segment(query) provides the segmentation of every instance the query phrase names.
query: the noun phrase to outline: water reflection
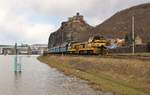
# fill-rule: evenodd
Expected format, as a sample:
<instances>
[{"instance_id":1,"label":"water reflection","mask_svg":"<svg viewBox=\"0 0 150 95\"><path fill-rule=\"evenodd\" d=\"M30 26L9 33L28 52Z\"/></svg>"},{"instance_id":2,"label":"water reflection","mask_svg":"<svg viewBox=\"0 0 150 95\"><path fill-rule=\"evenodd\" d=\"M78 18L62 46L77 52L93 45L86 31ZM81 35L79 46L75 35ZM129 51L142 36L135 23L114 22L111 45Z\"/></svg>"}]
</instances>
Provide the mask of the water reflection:
<instances>
[{"instance_id":1,"label":"water reflection","mask_svg":"<svg viewBox=\"0 0 150 95\"><path fill-rule=\"evenodd\" d=\"M15 88L18 88L21 82L22 78L21 79L22 75L21 72L14 72L14 80Z\"/></svg>"},{"instance_id":2,"label":"water reflection","mask_svg":"<svg viewBox=\"0 0 150 95\"><path fill-rule=\"evenodd\" d=\"M22 75L21 72L16 72L15 70L14 75L14 88L13 95L17 95L19 91L19 88L21 87L22 81L22 77L21 79Z\"/></svg>"},{"instance_id":3,"label":"water reflection","mask_svg":"<svg viewBox=\"0 0 150 95\"><path fill-rule=\"evenodd\" d=\"M13 66L14 64L13 59L14 61L14 56L10 56L6 55L8 56L0 56L0 95L112 95L111 93L109 94L98 91L96 91L90 88L87 84L87 82L79 79L75 78L68 77L61 73L55 69L51 68L45 64L42 63L37 60L37 56L29 56L31 57L25 56L21 56L22 72L14 72L14 68Z\"/></svg>"}]
</instances>

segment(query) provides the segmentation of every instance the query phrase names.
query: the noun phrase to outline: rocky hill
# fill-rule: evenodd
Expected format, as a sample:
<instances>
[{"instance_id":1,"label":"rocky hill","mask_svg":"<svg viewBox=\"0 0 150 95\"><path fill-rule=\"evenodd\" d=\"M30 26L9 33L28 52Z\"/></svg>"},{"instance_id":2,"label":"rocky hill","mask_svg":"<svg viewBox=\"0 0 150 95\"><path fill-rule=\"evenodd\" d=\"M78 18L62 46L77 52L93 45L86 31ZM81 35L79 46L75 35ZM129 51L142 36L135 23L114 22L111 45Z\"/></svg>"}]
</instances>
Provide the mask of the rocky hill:
<instances>
[{"instance_id":1,"label":"rocky hill","mask_svg":"<svg viewBox=\"0 0 150 95\"><path fill-rule=\"evenodd\" d=\"M52 33L49 38L49 43L48 43L49 45L47 46L51 47L61 45L61 43L67 42L74 41L78 42L87 41L90 36L90 32L93 27L87 24L84 20L83 16L82 16L78 13L77 12L76 16L75 16L68 18L68 21L64 22L62 22L61 26L57 31Z\"/></svg>"},{"instance_id":2,"label":"rocky hill","mask_svg":"<svg viewBox=\"0 0 150 95\"><path fill-rule=\"evenodd\" d=\"M144 42L148 42L146 41L150 40L150 3L146 4L144 4L132 7L125 10L123 10L117 13L110 18L94 28L94 33L92 34L99 34L103 35L108 38L125 38L125 35L127 35L131 34L132 30L132 16L134 16L135 20L135 35L136 35L140 36L143 40Z\"/></svg>"},{"instance_id":3,"label":"rocky hill","mask_svg":"<svg viewBox=\"0 0 150 95\"><path fill-rule=\"evenodd\" d=\"M101 24L96 26L97 27L93 27L86 23L86 22L83 17L78 12L75 16L68 18L68 21L64 22L62 22L61 26L58 30L54 32L50 35L49 40L48 46L51 47L61 45L61 43L73 41L81 42L83 41L87 41L90 36L97 35L102 35L107 38L125 38L126 35L130 35L132 31L132 16L134 16L135 20L135 35L139 36L143 41L144 42L148 42L146 41L150 40L150 3L146 4L144 4L132 7L121 11L117 13L110 18L105 21Z\"/></svg>"}]
</instances>

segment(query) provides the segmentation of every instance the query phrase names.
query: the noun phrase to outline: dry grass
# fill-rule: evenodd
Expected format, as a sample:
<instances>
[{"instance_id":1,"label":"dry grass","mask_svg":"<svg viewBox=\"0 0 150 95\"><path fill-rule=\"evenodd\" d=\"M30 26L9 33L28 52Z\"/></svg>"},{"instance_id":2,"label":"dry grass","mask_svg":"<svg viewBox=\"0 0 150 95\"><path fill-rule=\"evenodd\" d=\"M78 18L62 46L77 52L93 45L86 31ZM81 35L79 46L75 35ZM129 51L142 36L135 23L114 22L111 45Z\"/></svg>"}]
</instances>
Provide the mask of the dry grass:
<instances>
[{"instance_id":1,"label":"dry grass","mask_svg":"<svg viewBox=\"0 0 150 95\"><path fill-rule=\"evenodd\" d=\"M135 59L121 59L105 58L85 57L81 57L59 56L47 56L45 57L39 57L39 59L43 62L48 63L49 65L54 67L57 68L65 73L65 74L74 75L83 79L85 79L89 81L89 83L93 84L95 88L112 91L116 93L128 95L149 95L150 93L150 62L146 61L139 60Z\"/></svg>"}]
</instances>

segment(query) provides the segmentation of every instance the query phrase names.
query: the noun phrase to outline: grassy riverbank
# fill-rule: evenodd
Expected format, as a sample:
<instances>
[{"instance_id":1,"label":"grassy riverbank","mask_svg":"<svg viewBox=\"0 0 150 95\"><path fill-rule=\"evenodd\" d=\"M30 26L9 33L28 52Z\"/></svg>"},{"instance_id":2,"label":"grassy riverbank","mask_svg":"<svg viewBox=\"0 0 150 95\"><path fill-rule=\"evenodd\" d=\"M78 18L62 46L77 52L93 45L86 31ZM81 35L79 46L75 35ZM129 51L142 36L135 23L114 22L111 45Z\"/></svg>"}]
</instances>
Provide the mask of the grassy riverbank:
<instances>
[{"instance_id":1,"label":"grassy riverbank","mask_svg":"<svg viewBox=\"0 0 150 95\"><path fill-rule=\"evenodd\" d=\"M61 56L41 56L37 58L42 62L46 63L52 67L56 68L61 71L68 75L76 76L82 79L87 80L88 80L92 87L105 91L111 91L118 95L150 95L150 62L136 59L120 59L93 57L85 57Z\"/></svg>"}]
</instances>

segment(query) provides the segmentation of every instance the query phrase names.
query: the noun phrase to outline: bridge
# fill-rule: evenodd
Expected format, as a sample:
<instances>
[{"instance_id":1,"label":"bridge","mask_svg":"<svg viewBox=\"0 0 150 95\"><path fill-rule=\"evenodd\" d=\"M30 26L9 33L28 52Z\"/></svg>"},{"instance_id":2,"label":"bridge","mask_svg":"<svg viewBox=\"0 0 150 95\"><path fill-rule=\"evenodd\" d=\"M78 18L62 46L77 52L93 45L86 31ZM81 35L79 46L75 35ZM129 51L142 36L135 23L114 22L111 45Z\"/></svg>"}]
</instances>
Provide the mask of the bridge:
<instances>
[{"instance_id":1,"label":"bridge","mask_svg":"<svg viewBox=\"0 0 150 95\"><path fill-rule=\"evenodd\" d=\"M0 54L15 54L15 52L16 50L14 45L0 45ZM32 51L30 49L29 46L17 46L18 54L30 54L28 53Z\"/></svg>"},{"instance_id":2,"label":"bridge","mask_svg":"<svg viewBox=\"0 0 150 95\"><path fill-rule=\"evenodd\" d=\"M36 44L30 45L24 44L26 45L18 45L17 48L18 54L43 54L44 51L47 50L47 45L41 44ZM7 54L11 55L15 54L15 45L0 45L0 55L3 54Z\"/></svg>"},{"instance_id":3,"label":"bridge","mask_svg":"<svg viewBox=\"0 0 150 95\"><path fill-rule=\"evenodd\" d=\"M13 54L14 52L14 45L0 45L0 54Z\"/></svg>"}]
</instances>

